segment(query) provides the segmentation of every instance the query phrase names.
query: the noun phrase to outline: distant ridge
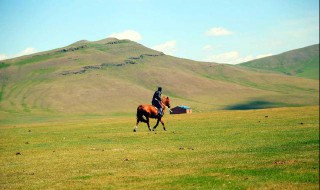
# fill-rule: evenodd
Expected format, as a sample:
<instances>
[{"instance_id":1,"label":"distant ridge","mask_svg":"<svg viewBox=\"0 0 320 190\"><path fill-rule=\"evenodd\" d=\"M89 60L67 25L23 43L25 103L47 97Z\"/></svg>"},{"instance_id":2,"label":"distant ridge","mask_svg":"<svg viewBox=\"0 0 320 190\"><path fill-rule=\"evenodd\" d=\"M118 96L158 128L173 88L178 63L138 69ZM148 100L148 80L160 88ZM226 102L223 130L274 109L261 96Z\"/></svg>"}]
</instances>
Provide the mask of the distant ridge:
<instances>
[{"instance_id":1,"label":"distant ridge","mask_svg":"<svg viewBox=\"0 0 320 190\"><path fill-rule=\"evenodd\" d=\"M15 113L57 113L80 114L109 114L113 115L134 114L137 106L141 104L150 104L150 99L158 86L163 86L163 94L170 97L172 106L185 105L189 107L195 112L205 112L222 109L257 109L275 107L319 105L319 89L318 80L315 80L287 75L268 70L263 70L244 66L195 61L171 56L165 54L129 40L120 40L113 37L96 41L81 40L68 46L13 59L0 61L0 112ZM304 54L306 59L312 54Z\"/></svg>"},{"instance_id":2,"label":"distant ridge","mask_svg":"<svg viewBox=\"0 0 320 190\"><path fill-rule=\"evenodd\" d=\"M88 43L91 41L85 40L82 40L78 41L74 43L70 44L70 46L75 45L79 45Z\"/></svg>"},{"instance_id":3,"label":"distant ridge","mask_svg":"<svg viewBox=\"0 0 320 190\"><path fill-rule=\"evenodd\" d=\"M104 44L116 42L123 41L130 41L128 40L120 40L116 38L112 37L108 37L110 38L107 38L100 40L95 41L81 40L71 44L69 46L81 45L88 44Z\"/></svg>"},{"instance_id":4,"label":"distant ridge","mask_svg":"<svg viewBox=\"0 0 320 190\"><path fill-rule=\"evenodd\" d=\"M254 60L247 62L239 64L242 66L252 68L272 71L288 75L301 77L315 79L319 79L319 44L310 46L290 51L276 55L259 59Z\"/></svg>"}]
</instances>

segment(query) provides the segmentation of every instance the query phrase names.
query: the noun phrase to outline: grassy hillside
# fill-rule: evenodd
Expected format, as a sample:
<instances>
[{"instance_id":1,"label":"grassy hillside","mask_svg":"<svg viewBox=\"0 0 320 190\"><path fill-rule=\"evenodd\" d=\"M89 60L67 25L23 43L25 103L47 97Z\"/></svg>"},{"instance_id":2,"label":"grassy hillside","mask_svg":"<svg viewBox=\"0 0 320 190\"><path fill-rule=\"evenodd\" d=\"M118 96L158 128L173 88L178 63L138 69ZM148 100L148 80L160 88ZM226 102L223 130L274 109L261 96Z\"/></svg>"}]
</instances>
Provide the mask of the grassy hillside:
<instances>
[{"instance_id":1,"label":"grassy hillside","mask_svg":"<svg viewBox=\"0 0 320 190\"><path fill-rule=\"evenodd\" d=\"M248 111L220 111L208 113L196 113L188 115L165 115L164 119L167 124L168 131L164 132L160 126L156 132L148 132L146 125L140 125L136 134L132 132L135 121L135 116L119 117L110 118L93 116L66 117L62 116L54 120L50 117L23 115L8 114L0 119L0 189L185 189L300 189L319 189L319 106L297 108L283 108Z\"/></svg>"},{"instance_id":2,"label":"grassy hillside","mask_svg":"<svg viewBox=\"0 0 320 190\"><path fill-rule=\"evenodd\" d=\"M303 48L294 50L277 55L263 58L254 60L244 63L239 65L246 67L266 70L275 71L277 72L300 77L315 79L319 79L319 44L314 45Z\"/></svg>"},{"instance_id":3,"label":"grassy hillside","mask_svg":"<svg viewBox=\"0 0 320 190\"><path fill-rule=\"evenodd\" d=\"M272 107L314 105L319 104L319 86L317 80L288 76L267 71L256 70L245 67L212 63L200 62L173 57L145 47L140 44L127 40L119 40L111 38L93 42L85 41L80 41L65 47L54 50L2 61L0 69L0 109L1 113L57 114L61 113L90 115L94 114L123 115L134 113L138 105L150 103L152 95L157 86L162 86L164 90L164 95L170 96L172 105L188 105L196 112L204 112L222 109L236 109L244 105L249 108L257 102L263 102L260 107Z\"/></svg>"}]
</instances>

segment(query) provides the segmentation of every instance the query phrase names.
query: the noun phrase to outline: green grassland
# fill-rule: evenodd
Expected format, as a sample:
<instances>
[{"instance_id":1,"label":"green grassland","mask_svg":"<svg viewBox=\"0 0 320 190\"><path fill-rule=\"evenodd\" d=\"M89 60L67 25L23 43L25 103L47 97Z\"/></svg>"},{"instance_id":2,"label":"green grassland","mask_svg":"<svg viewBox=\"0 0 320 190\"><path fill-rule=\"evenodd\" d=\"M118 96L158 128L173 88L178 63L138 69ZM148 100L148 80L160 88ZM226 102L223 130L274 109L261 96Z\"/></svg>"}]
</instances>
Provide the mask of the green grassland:
<instances>
[{"instance_id":1,"label":"green grassland","mask_svg":"<svg viewBox=\"0 0 320 190\"><path fill-rule=\"evenodd\" d=\"M311 107L287 108L280 108L240 111L218 111L207 113L196 113L188 115L164 115L168 131L163 131L161 126L154 132L149 132L145 124L140 125L136 134L132 132L135 121L135 115L104 116L100 115L69 115L22 113L11 113L5 112L0 114L0 189L318 189L319 185L319 106Z\"/></svg>"}]
</instances>

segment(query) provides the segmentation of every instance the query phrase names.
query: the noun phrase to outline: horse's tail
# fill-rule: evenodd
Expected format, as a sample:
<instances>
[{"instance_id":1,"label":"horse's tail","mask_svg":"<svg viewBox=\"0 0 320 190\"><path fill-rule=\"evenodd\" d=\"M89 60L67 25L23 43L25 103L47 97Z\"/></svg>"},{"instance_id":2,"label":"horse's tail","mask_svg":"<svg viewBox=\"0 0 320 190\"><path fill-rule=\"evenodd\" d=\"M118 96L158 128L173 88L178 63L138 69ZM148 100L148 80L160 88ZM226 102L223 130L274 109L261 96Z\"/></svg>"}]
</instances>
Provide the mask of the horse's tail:
<instances>
[{"instance_id":1,"label":"horse's tail","mask_svg":"<svg viewBox=\"0 0 320 190\"><path fill-rule=\"evenodd\" d=\"M139 107L138 105L136 116L137 116L137 120L143 122L145 122L146 124L147 120L143 118L143 116L145 112L145 110L144 110L142 105L140 105Z\"/></svg>"}]
</instances>

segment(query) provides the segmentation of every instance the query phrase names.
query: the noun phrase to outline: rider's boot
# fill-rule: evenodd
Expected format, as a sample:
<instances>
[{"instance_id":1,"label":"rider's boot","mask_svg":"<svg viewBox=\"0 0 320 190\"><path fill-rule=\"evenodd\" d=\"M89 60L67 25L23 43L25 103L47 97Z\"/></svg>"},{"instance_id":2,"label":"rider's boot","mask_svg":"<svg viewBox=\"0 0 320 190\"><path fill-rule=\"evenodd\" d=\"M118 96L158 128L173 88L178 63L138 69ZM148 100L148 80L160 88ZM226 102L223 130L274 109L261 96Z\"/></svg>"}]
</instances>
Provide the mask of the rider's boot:
<instances>
[{"instance_id":1,"label":"rider's boot","mask_svg":"<svg viewBox=\"0 0 320 190\"><path fill-rule=\"evenodd\" d=\"M159 108L158 111L158 117L162 117L163 115L163 113L162 108Z\"/></svg>"}]
</instances>

